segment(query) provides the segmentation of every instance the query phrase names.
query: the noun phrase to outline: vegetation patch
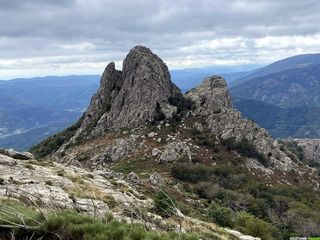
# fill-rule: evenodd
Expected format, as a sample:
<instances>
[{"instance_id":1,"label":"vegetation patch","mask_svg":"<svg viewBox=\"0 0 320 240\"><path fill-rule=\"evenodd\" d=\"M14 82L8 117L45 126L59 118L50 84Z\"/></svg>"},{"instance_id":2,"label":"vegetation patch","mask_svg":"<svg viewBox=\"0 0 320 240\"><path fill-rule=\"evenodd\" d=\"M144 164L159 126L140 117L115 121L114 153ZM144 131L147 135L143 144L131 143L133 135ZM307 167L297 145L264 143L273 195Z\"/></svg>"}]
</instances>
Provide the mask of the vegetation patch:
<instances>
[{"instance_id":1,"label":"vegetation patch","mask_svg":"<svg viewBox=\"0 0 320 240\"><path fill-rule=\"evenodd\" d=\"M66 189L66 190L72 197L83 198L98 200L105 202L108 206L112 208L116 206L118 204L117 203L113 197L104 192L98 188L86 182L80 182L82 183L77 183L72 187Z\"/></svg>"},{"instance_id":2,"label":"vegetation patch","mask_svg":"<svg viewBox=\"0 0 320 240\"><path fill-rule=\"evenodd\" d=\"M192 182L194 183L202 181L207 181L212 176L214 171L213 168L200 164L176 164L172 167L171 171L171 175L177 179L184 181Z\"/></svg>"},{"instance_id":3,"label":"vegetation patch","mask_svg":"<svg viewBox=\"0 0 320 240\"><path fill-rule=\"evenodd\" d=\"M228 139L223 140L223 145L229 150L233 150L237 151L240 155L251 158L257 159L260 163L266 167L270 166L270 163L266 156L265 156L258 151L255 146L246 139L244 138L237 142L235 138L230 138Z\"/></svg>"},{"instance_id":4,"label":"vegetation patch","mask_svg":"<svg viewBox=\"0 0 320 240\"><path fill-rule=\"evenodd\" d=\"M195 164L176 164L172 166L171 175L175 178L186 183L181 184L183 194L189 198L195 199L195 195L202 201L203 205L199 204L193 206L192 211L184 204L177 203L178 206L184 206L183 213L202 214L202 218L216 223L221 226L231 227L247 234L264 239L287 239L292 236L316 236L320 235L320 214L319 210L320 202L320 198L319 193L306 184L294 186L281 184L272 186L267 185L256 177L250 174L246 168L231 162L227 164L220 163L215 166L211 166L199 163Z\"/></svg>"},{"instance_id":5,"label":"vegetation patch","mask_svg":"<svg viewBox=\"0 0 320 240\"><path fill-rule=\"evenodd\" d=\"M184 97L182 94L177 94L175 95L170 97L169 99L169 103L172 105L177 107L177 112L178 114L186 112L186 111L195 109L195 105L194 101L193 101L189 98Z\"/></svg>"},{"instance_id":6,"label":"vegetation patch","mask_svg":"<svg viewBox=\"0 0 320 240\"><path fill-rule=\"evenodd\" d=\"M154 200L154 212L163 217L170 217L174 215L176 211L175 202L174 198L164 191L160 190L157 194Z\"/></svg>"},{"instance_id":7,"label":"vegetation patch","mask_svg":"<svg viewBox=\"0 0 320 240\"><path fill-rule=\"evenodd\" d=\"M107 239L114 240L179 240L195 240L200 239L194 235L174 233L175 232L161 233L145 229L141 224L130 224L114 220L113 218L109 216L99 219L83 214L70 211L60 211L51 213L44 215L35 209L21 205L10 203L0 205L0 233L1 239L7 240L12 239L45 239L56 240L60 239L79 240L103 240ZM4 213L9 211L9 215Z\"/></svg>"}]
</instances>

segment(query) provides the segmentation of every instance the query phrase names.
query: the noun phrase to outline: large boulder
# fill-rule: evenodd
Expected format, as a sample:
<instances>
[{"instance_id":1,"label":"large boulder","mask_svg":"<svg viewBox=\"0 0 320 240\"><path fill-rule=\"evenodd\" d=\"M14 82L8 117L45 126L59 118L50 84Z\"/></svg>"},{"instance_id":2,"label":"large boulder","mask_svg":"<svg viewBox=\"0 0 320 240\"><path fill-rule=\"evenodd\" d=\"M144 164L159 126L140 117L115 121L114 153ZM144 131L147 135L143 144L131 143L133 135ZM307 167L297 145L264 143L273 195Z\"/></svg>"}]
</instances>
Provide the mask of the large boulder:
<instances>
[{"instance_id":1,"label":"large boulder","mask_svg":"<svg viewBox=\"0 0 320 240\"><path fill-rule=\"evenodd\" d=\"M29 152L21 152L15 151L11 149L0 149L0 154L10 157L14 159L23 160L27 160L34 159L34 155Z\"/></svg>"}]
</instances>

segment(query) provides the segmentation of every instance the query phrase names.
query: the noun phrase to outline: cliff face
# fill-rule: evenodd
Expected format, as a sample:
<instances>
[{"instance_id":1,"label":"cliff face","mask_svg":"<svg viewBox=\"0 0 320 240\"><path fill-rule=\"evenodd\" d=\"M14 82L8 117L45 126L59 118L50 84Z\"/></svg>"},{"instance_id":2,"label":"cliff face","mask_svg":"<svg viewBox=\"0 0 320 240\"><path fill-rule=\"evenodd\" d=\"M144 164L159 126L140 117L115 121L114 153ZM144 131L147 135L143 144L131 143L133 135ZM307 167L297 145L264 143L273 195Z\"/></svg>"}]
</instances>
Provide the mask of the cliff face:
<instances>
[{"instance_id":1,"label":"cliff face","mask_svg":"<svg viewBox=\"0 0 320 240\"><path fill-rule=\"evenodd\" d=\"M116 130L122 128L135 128L143 125L147 122L153 121L156 115L162 108L166 109L175 108L169 104L169 98L176 96L181 94L180 90L171 82L169 71L165 63L156 55L151 52L150 49L140 46L135 46L129 53L123 61L123 70L119 71L115 69L115 64L112 62L108 64L101 78L100 87L95 95L93 96L89 107L85 114L84 119L81 125L70 142L64 145L77 142L82 139L88 139L102 135L111 130Z\"/></svg>"}]
</instances>

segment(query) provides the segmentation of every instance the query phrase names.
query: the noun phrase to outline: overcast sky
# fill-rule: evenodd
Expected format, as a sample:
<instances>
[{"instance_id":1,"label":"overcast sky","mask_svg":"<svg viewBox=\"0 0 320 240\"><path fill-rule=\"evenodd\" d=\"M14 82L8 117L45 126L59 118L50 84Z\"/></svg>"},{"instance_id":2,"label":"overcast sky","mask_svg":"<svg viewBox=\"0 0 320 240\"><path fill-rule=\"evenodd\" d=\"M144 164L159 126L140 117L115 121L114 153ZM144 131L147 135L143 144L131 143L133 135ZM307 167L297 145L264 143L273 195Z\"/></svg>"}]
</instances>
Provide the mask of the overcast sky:
<instances>
[{"instance_id":1,"label":"overcast sky","mask_svg":"<svg viewBox=\"0 0 320 240\"><path fill-rule=\"evenodd\" d=\"M119 68L123 59L129 50L136 45L144 45L150 48L162 58L171 69L219 65L265 64L279 59L298 54L320 52L320 0L314 0L128 0L0 0L0 79L5 79L17 77L74 74L100 74L108 62L114 60Z\"/></svg>"}]
</instances>

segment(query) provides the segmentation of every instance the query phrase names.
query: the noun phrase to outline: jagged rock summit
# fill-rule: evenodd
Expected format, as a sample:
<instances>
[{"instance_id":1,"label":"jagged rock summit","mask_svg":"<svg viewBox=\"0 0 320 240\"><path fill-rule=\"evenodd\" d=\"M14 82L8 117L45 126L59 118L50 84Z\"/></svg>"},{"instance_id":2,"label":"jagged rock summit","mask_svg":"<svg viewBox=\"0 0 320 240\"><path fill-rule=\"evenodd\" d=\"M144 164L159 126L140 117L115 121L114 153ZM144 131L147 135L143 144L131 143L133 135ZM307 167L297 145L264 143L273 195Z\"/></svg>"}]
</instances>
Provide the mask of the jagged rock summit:
<instances>
[{"instance_id":1,"label":"jagged rock summit","mask_svg":"<svg viewBox=\"0 0 320 240\"><path fill-rule=\"evenodd\" d=\"M144 124L148 121L152 121L161 107L165 108L169 104L168 99L173 96L181 93L179 89L171 82L170 74L166 65L158 56L152 53L150 49L142 46L137 46L132 49L123 61L123 70L119 71L115 69L115 64L112 62L108 64L101 78L100 87L97 92L92 98L89 108L86 112L80 128L75 135L75 139L80 136L84 137L96 136L100 135L109 130L123 128L133 128L138 127Z\"/></svg>"},{"instance_id":2,"label":"jagged rock summit","mask_svg":"<svg viewBox=\"0 0 320 240\"><path fill-rule=\"evenodd\" d=\"M98 165L108 162L118 162L138 152L142 149L148 149L148 142L140 138L143 131L148 131L149 129L146 123L154 122L168 125L172 124L177 126L181 120L187 121L190 126L184 126L185 129L191 129L196 126L198 130L209 133L216 138L216 144L225 144L222 142L232 139L235 143L243 141L257 151L258 161L250 161L256 167L263 166L287 172L297 167L294 161L277 144L264 129L260 127L250 120L242 118L241 114L233 108L230 94L225 80L219 76L208 77L197 87L190 90L184 97L181 92L171 81L170 74L166 65L158 56L152 53L150 49L142 46L135 46L124 59L122 71L116 70L113 62L108 64L101 78L101 83L99 88L92 98L90 105L82 118L78 122L71 135L63 144L58 151L54 148L55 154L60 162L77 162L81 154L80 159L90 165ZM181 139L174 137L175 141L171 141L170 135L164 136L166 144L155 160L160 163L175 162L182 158L190 162L193 158L197 158L193 152L192 147L185 141L186 137L181 135ZM129 130L141 128L140 135L126 137L109 135L124 128ZM93 140L97 140L96 146L79 146ZM107 142L96 139L103 136ZM155 139L160 143L164 141L160 138ZM157 127L161 131L161 124ZM143 133L149 136L149 132Z\"/></svg>"}]
</instances>

